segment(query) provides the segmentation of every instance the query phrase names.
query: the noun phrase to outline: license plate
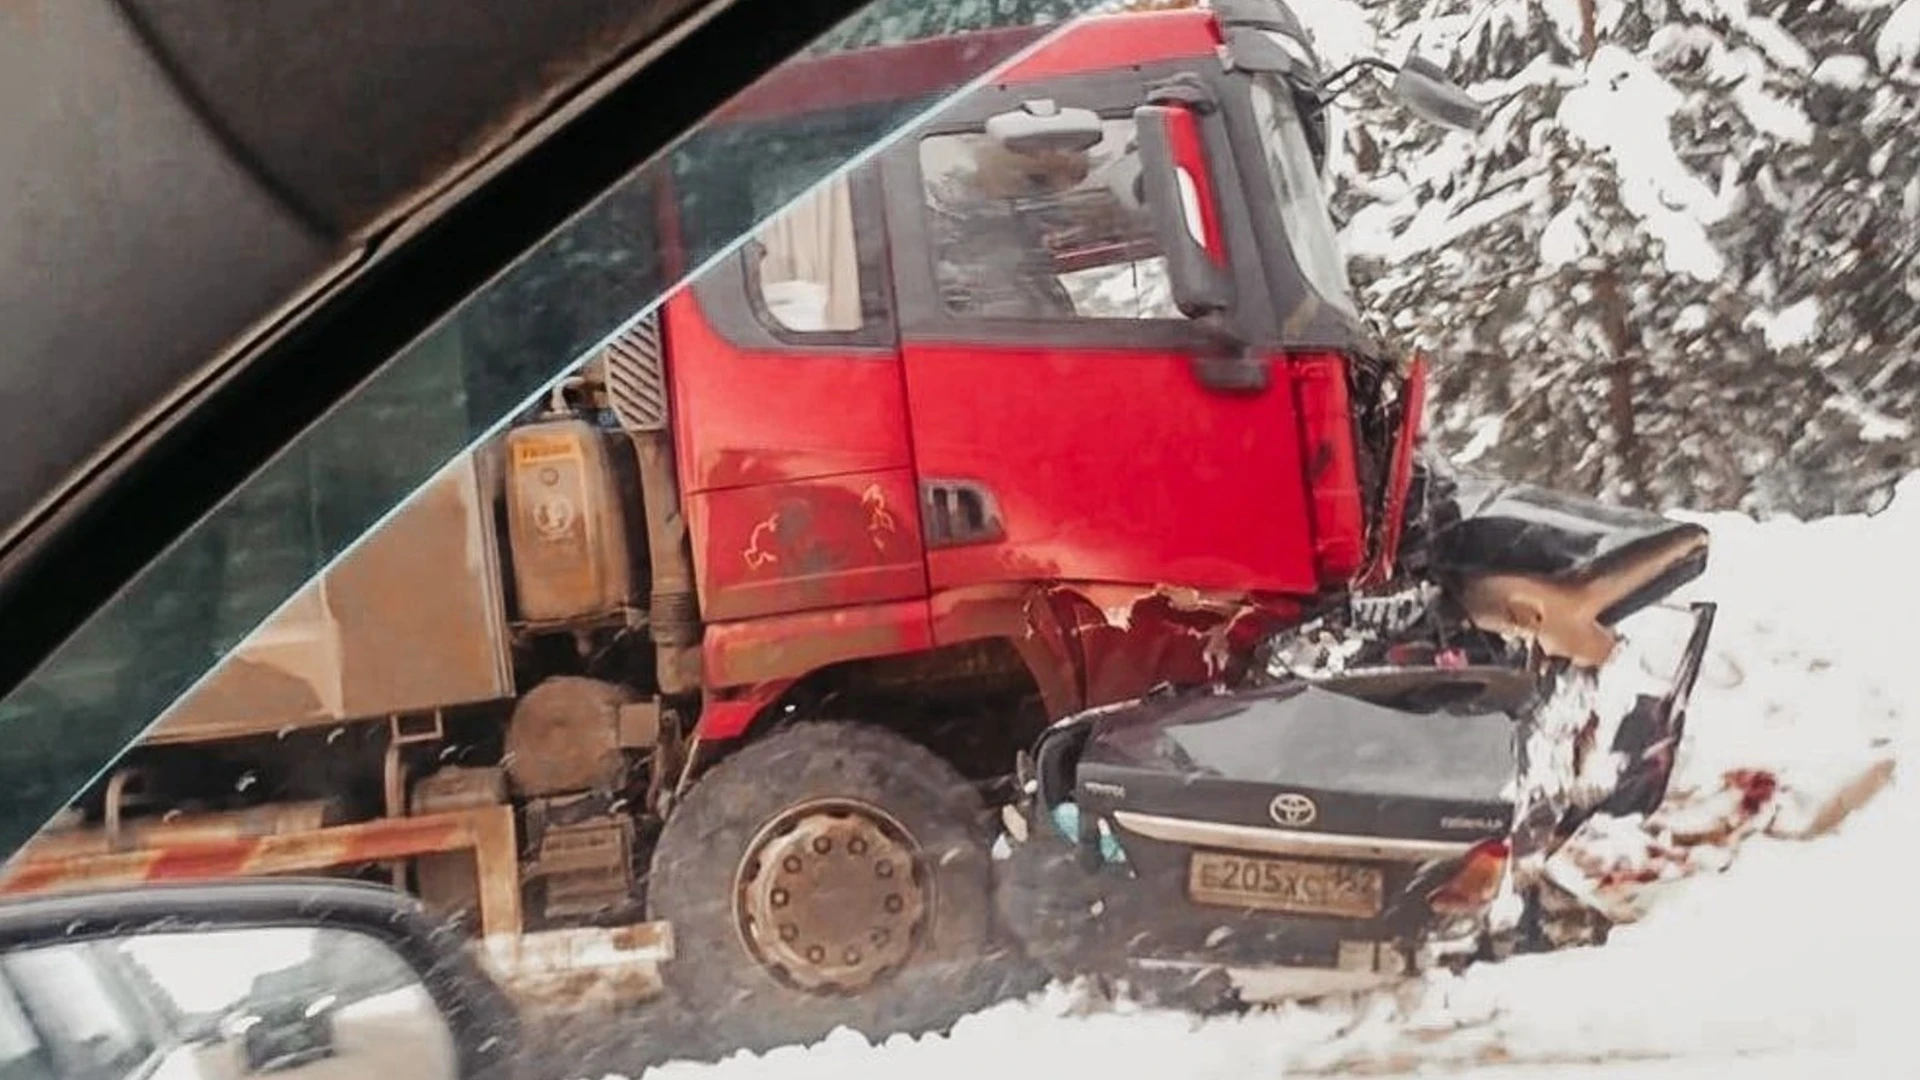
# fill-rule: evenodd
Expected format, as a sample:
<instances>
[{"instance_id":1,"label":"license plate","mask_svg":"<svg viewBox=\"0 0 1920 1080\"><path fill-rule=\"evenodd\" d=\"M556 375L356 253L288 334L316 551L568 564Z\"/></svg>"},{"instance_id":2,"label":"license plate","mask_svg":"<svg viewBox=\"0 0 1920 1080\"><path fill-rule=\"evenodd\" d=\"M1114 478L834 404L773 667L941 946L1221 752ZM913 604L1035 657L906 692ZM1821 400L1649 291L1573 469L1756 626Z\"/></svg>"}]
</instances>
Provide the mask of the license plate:
<instances>
[{"instance_id":1,"label":"license plate","mask_svg":"<svg viewBox=\"0 0 1920 1080\"><path fill-rule=\"evenodd\" d=\"M1322 915L1353 918L1372 918L1379 914L1383 905L1383 878L1380 869L1346 863L1310 862L1198 851L1191 857L1188 891L1195 903L1267 910L1304 915Z\"/></svg>"}]
</instances>

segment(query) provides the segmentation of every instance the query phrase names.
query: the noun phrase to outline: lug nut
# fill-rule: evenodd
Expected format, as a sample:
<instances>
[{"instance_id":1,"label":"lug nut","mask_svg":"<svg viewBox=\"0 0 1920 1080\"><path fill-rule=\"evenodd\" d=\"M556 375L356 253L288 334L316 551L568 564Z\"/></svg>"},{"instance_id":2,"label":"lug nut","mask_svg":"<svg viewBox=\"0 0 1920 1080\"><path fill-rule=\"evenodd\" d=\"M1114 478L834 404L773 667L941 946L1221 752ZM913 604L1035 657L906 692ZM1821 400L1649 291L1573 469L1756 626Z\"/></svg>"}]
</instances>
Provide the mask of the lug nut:
<instances>
[{"instance_id":1,"label":"lug nut","mask_svg":"<svg viewBox=\"0 0 1920 1080\"><path fill-rule=\"evenodd\" d=\"M832 848L832 842L831 838L824 836L818 836L812 842L812 848L815 853L822 855L829 853Z\"/></svg>"},{"instance_id":2,"label":"lug nut","mask_svg":"<svg viewBox=\"0 0 1920 1080\"><path fill-rule=\"evenodd\" d=\"M891 861L883 859L875 863L875 872L877 876L883 879L890 878L894 875L894 867Z\"/></svg>"},{"instance_id":3,"label":"lug nut","mask_svg":"<svg viewBox=\"0 0 1920 1080\"><path fill-rule=\"evenodd\" d=\"M855 947L848 946L842 958L847 965L856 965L860 962L861 956L860 951Z\"/></svg>"},{"instance_id":4,"label":"lug nut","mask_svg":"<svg viewBox=\"0 0 1920 1080\"><path fill-rule=\"evenodd\" d=\"M898 894L888 894L883 901L883 907L888 914L898 914L904 910L904 899Z\"/></svg>"},{"instance_id":5,"label":"lug nut","mask_svg":"<svg viewBox=\"0 0 1920 1080\"><path fill-rule=\"evenodd\" d=\"M875 927L870 931L869 936L870 943L877 948L884 947L890 940L890 931L885 927Z\"/></svg>"},{"instance_id":6,"label":"lug nut","mask_svg":"<svg viewBox=\"0 0 1920 1080\"><path fill-rule=\"evenodd\" d=\"M799 929L796 923L780 923L778 930L779 936L782 941L789 944L797 940L799 936Z\"/></svg>"},{"instance_id":7,"label":"lug nut","mask_svg":"<svg viewBox=\"0 0 1920 1080\"><path fill-rule=\"evenodd\" d=\"M774 888L769 895L769 901L772 907L779 908L787 906L790 901L790 894L785 888Z\"/></svg>"},{"instance_id":8,"label":"lug nut","mask_svg":"<svg viewBox=\"0 0 1920 1080\"><path fill-rule=\"evenodd\" d=\"M824 948L818 945L812 945L806 951L806 957L810 963L819 964L824 962L826 954Z\"/></svg>"},{"instance_id":9,"label":"lug nut","mask_svg":"<svg viewBox=\"0 0 1920 1080\"><path fill-rule=\"evenodd\" d=\"M867 853L868 847L867 841L862 838L856 837L848 841L847 848L849 854L856 856L861 856Z\"/></svg>"},{"instance_id":10,"label":"lug nut","mask_svg":"<svg viewBox=\"0 0 1920 1080\"><path fill-rule=\"evenodd\" d=\"M803 860L797 855L787 855L782 862L782 867L784 871L790 874L797 874L803 869Z\"/></svg>"}]
</instances>

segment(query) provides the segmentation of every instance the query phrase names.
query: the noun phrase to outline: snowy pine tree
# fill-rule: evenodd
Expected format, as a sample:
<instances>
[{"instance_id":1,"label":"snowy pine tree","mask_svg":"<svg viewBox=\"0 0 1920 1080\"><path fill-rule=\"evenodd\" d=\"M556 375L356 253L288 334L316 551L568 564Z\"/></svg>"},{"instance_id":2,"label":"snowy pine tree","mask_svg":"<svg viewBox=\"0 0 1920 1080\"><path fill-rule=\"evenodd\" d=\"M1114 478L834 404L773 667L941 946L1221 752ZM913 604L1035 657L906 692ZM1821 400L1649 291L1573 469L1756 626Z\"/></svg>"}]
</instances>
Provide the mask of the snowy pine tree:
<instances>
[{"instance_id":1,"label":"snowy pine tree","mask_svg":"<svg viewBox=\"0 0 1920 1080\"><path fill-rule=\"evenodd\" d=\"M1913 353L1920 344L1920 260L1916 259L1915 228L1920 216L1920 151L1910 135L1920 118L1920 4L1913 0L1804 0L1776 5L1775 18L1810 54L1800 100L1814 132L1804 152L1780 163L1773 183L1759 190L1777 224L1755 236L1746 277L1757 280L1769 269L1780 300L1800 305L1799 321L1813 329L1789 354L1816 369L1831 392L1826 409L1789 450L1790 467L1771 478L1778 504L1815 510L1878 502L1914 464L1917 442L1911 419L1920 400L1920 373Z\"/></svg>"},{"instance_id":2,"label":"snowy pine tree","mask_svg":"<svg viewBox=\"0 0 1920 1080\"><path fill-rule=\"evenodd\" d=\"M1443 62L1489 109L1480 133L1437 132L1391 104L1379 86L1362 86L1336 106L1344 135L1334 161L1347 244L1370 311L1398 338L1431 351L1440 365L1433 421L1442 446L1482 468L1631 501L1813 513L1877 505L1920 451L1907 419L1920 386L1909 359L1917 339L1912 229L1920 198L1920 156L1901 135L1914 121L1920 6L1915 0L1390 0L1298 4L1332 64L1366 53L1398 60L1419 33L1420 54Z\"/></svg>"}]
</instances>

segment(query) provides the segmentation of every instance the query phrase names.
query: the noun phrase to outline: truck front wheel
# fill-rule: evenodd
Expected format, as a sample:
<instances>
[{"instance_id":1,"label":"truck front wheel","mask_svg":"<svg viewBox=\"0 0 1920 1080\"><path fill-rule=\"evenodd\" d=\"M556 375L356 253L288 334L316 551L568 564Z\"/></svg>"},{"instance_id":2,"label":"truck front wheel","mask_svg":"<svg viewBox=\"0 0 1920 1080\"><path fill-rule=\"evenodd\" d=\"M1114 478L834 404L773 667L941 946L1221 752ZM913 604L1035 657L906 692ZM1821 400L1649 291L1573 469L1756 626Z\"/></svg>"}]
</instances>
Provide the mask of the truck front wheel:
<instances>
[{"instance_id":1,"label":"truck front wheel","mask_svg":"<svg viewBox=\"0 0 1920 1080\"><path fill-rule=\"evenodd\" d=\"M930 751L889 732L856 724L809 722L773 734L724 761L698 782L666 823L653 857L648 893L652 916L672 924L676 955L662 969L668 992L724 1047L757 1050L817 1039L844 1025L873 1038L941 1028L999 995L1009 958L997 956L991 917L990 865L982 801L966 780Z\"/></svg>"}]
</instances>

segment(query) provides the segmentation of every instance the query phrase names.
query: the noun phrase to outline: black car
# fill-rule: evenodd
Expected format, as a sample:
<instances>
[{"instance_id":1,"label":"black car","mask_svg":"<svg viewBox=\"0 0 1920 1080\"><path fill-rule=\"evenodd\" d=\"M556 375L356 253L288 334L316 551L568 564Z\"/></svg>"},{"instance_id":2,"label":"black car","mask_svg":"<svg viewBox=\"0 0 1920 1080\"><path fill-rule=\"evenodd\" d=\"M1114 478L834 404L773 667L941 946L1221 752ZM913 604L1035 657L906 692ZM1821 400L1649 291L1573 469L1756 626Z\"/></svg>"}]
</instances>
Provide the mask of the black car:
<instances>
[{"instance_id":1,"label":"black car","mask_svg":"<svg viewBox=\"0 0 1920 1080\"><path fill-rule=\"evenodd\" d=\"M1574 636L1613 629L1697 575L1702 562L1685 554L1695 526L1515 487L1487 489L1448 480L1427 490L1416 540L1441 586L1358 597L1268 641L1265 667L1234 685L1164 692L1069 717L1045 731L1024 764L1023 799L1009 816L998 902L1006 922L1053 975L1122 978L1147 997L1207 1009L1252 996L1316 996L1518 951L1602 936L1605 921L1566 903L1541 876L1545 859L1592 813L1649 811L1664 797L1693 684L1712 629L1714 605L1693 605L1691 632L1662 694L1638 694L1616 715L1602 716L1592 690L1599 670L1547 654L1537 636L1518 635L1471 610L1478 584L1517 565L1547 595L1604 599L1542 614ZM1454 553L1463 532L1497 539L1501 564L1483 568Z\"/></svg>"},{"instance_id":2,"label":"black car","mask_svg":"<svg viewBox=\"0 0 1920 1080\"><path fill-rule=\"evenodd\" d=\"M336 1054L333 1014L339 1003L336 986L305 964L260 975L232 1016L232 1029L238 1032L243 1061L249 1072L263 1073L295 1068Z\"/></svg>"},{"instance_id":3,"label":"black car","mask_svg":"<svg viewBox=\"0 0 1920 1080\"><path fill-rule=\"evenodd\" d=\"M1088 972L1130 976L1135 983L1206 986L1204 1003L1275 969L1289 969L1293 986L1313 990L1356 989L1424 969L1445 958L1474 951L1508 869L1518 807L1516 790L1529 685L1503 668L1469 668L1414 683L1400 673L1379 673L1312 683L1297 681L1235 693L1170 694L1063 721L1040 741L1024 829L1003 874L1002 907L1010 923L1057 977Z\"/></svg>"}]
</instances>

